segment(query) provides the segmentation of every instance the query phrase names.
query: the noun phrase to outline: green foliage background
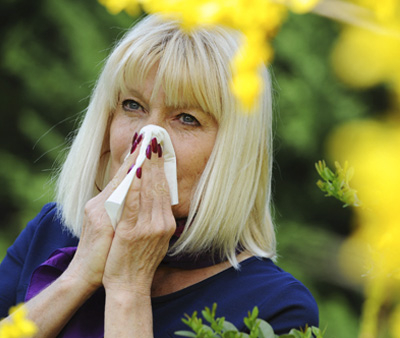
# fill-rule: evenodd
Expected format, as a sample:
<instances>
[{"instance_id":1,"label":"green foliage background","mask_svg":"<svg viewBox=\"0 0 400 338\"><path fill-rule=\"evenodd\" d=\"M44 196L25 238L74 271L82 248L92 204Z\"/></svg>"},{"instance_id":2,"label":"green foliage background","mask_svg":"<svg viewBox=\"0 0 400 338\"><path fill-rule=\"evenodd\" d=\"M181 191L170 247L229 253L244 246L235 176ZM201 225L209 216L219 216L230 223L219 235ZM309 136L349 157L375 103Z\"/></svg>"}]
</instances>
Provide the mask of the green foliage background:
<instances>
[{"instance_id":1,"label":"green foliage background","mask_svg":"<svg viewBox=\"0 0 400 338\"><path fill-rule=\"evenodd\" d=\"M329 62L329 54L340 28L339 24L312 15L300 16L291 15L275 41L276 57L272 67L275 91L275 148L274 187L275 215L279 245L279 265L293 274L309 287L319 303L322 329L327 327L327 337L356 337L362 296L361 290L347 281L341 274L338 264L337 255L342 240L351 230L351 210L342 208L335 200L325 199L314 183L318 180L313 163L324 157L324 143L329 132L337 125L351 119L369 116L384 109L386 102L385 88L375 88L367 92L351 91L338 82L332 73ZM0 77L1 118L0 131L0 260L4 257L6 250L29 220L37 214L43 204L52 200L53 183L52 178L85 108L92 88L104 59L114 42L135 20L123 13L114 17L95 1L61 0L3 0L1 4Z\"/></svg>"}]
</instances>

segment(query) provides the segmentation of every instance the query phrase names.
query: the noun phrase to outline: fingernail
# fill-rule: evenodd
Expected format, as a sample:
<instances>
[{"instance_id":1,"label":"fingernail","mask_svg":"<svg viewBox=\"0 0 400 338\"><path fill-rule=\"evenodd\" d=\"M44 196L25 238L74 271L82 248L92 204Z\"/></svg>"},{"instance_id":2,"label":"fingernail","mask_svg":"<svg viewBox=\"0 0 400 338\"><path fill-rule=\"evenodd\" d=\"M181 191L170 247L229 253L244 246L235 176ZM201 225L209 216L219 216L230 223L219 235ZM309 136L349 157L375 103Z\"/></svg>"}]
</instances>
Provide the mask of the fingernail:
<instances>
[{"instance_id":1,"label":"fingernail","mask_svg":"<svg viewBox=\"0 0 400 338\"><path fill-rule=\"evenodd\" d=\"M130 153L131 155L135 150L136 148L138 143L137 142L136 140L132 145Z\"/></svg>"},{"instance_id":2,"label":"fingernail","mask_svg":"<svg viewBox=\"0 0 400 338\"><path fill-rule=\"evenodd\" d=\"M138 135L136 131L135 133L132 140L132 144L134 144L137 139Z\"/></svg>"},{"instance_id":3,"label":"fingernail","mask_svg":"<svg viewBox=\"0 0 400 338\"><path fill-rule=\"evenodd\" d=\"M157 139L155 138L153 138L151 143L152 145L152 149L153 153L157 153L158 149L157 146L158 142L157 144Z\"/></svg>"},{"instance_id":4,"label":"fingernail","mask_svg":"<svg viewBox=\"0 0 400 338\"><path fill-rule=\"evenodd\" d=\"M132 164L132 165L127 172L128 175L134 166L134 164Z\"/></svg>"},{"instance_id":5,"label":"fingernail","mask_svg":"<svg viewBox=\"0 0 400 338\"><path fill-rule=\"evenodd\" d=\"M139 167L136 172L137 179L138 177L140 179L142 175L142 171L141 167Z\"/></svg>"},{"instance_id":6,"label":"fingernail","mask_svg":"<svg viewBox=\"0 0 400 338\"><path fill-rule=\"evenodd\" d=\"M162 148L160 144L158 144L157 149L159 159L161 156L162 158Z\"/></svg>"},{"instance_id":7,"label":"fingernail","mask_svg":"<svg viewBox=\"0 0 400 338\"><path fill-rule=\"evenodd\" d=\"M149 144L146 149L146 157L149 159L151 159L152 151L152 146Z\"/></svg>"},{"instance_id":8,"label":"fingernail","mask_svg":"<svg viewBox=\"0 0 400 338\"><path fill-rule=\"evenodd\" d=\"M130 153L131 154L136 150L137 146L141 141L143 139L143 135L141 133L138 138L136 132L133 138L133 142Z\"/></svg>"}]
</instances>

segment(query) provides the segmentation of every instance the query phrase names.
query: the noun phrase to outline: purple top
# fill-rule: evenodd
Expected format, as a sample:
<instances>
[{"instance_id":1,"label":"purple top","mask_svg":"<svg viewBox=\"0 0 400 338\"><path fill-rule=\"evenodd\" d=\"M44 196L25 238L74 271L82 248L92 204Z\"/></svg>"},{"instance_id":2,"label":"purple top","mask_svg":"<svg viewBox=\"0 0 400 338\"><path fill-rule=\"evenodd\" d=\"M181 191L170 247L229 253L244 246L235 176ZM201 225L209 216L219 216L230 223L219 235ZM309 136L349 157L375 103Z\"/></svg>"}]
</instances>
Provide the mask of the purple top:
<instances>
[{"instance_id":1,"label":"purple top","mask_svg":"<svg viewBox=\"0 0 400 338\"><path fill-rule=\"evenodd\" d=\"M104 315L105 293L102 287L77 311L68 324L57 337L70 338L82 337L93 338L103 337L104 333ZM29 300L39 293L58 278L67 268L75 253L77 247L68 247L57 250L42 264L35 270L32 276L30 284L28 288L25 301Z\"/></svg>"},{"instance_id":2,"label":"purple top","mask_svg":"<svg viewBox=\"0 0 400 338\"><path fill-rule=\"evenodd\" d=\"M292 328L299 328L308 325L318 326L318 309L314 299L304 285L274 264L271 260L252 257L241 263L241 269L238 271L232 268L227 269L198 283L168 295L152 298L154 338L168 338L175 337L174 332L188 329L181 321L184 315L203 310L205 306L211 307L214 302L218 303L217 314L218 318L224 316L240 330L246 330L242 320L255 305L259 307L259 317L269 322L277 334L287 333ZM28 225L8 251L6 257L0 265L0 317L5 316L10 306L30 298L38 293L58 277L66 268L73 257L78 240L70 235L56 216L55 204L45 206L39 215ZM58 337L91 338L104 336L104 315L105 293L101 287L76 313Z\"/></svg>"}]
</instances>

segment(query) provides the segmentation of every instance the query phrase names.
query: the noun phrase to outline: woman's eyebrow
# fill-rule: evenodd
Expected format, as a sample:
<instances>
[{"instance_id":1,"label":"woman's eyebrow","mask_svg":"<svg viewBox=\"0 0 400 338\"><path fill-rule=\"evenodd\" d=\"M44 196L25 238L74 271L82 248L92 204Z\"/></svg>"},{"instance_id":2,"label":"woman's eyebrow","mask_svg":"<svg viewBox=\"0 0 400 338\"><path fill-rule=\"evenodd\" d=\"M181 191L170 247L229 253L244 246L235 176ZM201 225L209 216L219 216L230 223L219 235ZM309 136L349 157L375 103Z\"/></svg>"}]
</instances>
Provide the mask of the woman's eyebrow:
<instances>
[{"instance_id":1,"label":"woman's eyebrow","mask_svg":"<svg viewBox=\"0 0 400 338\"><path fill-rule=\"evenodd\" d=\"M210 115L210 113L206 111L205 111L199 106L190 105L184 104L178 104L174 105L171 105L169 108L177 110L190 111L196 111L205 115Z\"/></svg>"},{"instance_id":2,"label":"woman's eyebrow","mask_svg":"<svg viewBox=\"0 0 400 338\"><path fill-rule=\"evenodd\" d=\"M143 95L142 92L134 88L126 87L122 92L122 94L127 95L132 95L136 97L137 98L142 101L146 101L146 100Z\"/></svg>"}]
</instances>

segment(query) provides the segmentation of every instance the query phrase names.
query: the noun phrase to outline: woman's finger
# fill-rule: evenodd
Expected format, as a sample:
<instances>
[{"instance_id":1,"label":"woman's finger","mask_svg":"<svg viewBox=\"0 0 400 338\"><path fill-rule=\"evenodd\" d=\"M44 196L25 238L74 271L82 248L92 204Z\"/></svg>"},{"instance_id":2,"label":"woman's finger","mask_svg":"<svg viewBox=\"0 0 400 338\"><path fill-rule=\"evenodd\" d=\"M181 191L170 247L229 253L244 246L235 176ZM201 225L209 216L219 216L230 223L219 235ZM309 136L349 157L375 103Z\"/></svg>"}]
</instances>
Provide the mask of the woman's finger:
<instances>
[{"instance_id":1,"label":"woman's finger","mask_svg":"<svg viewBox=\"0 0 400 338\"><path fill-rule=\"evenodd\" d=\"M169 189L165 174L161 148L157 143L153 146L152 142L146 149L146 159L141 167L136 174L128 193L123 212L120 220L131 224L130 227L135 226L140 216L140 223L151 225L151 223L164 223L167 215L170 221L173 218L171 206Z\"/></svg>"},{"instance_id":2,"label":"woman's finger","mask_svg":"<svg viewBox=\"0 0 400 338\"><path fill-rule=\"evenodd\" d=\"M102 199L106 200L112 194L122 181L128 173L133 166L136 161L139 151L141 143L143 137L140 135L133 139L133 144L129 148L127 154L129 154L120 167L116 174L106 186L100 195L102 196Z\"/></svg>"}]
</instances>

